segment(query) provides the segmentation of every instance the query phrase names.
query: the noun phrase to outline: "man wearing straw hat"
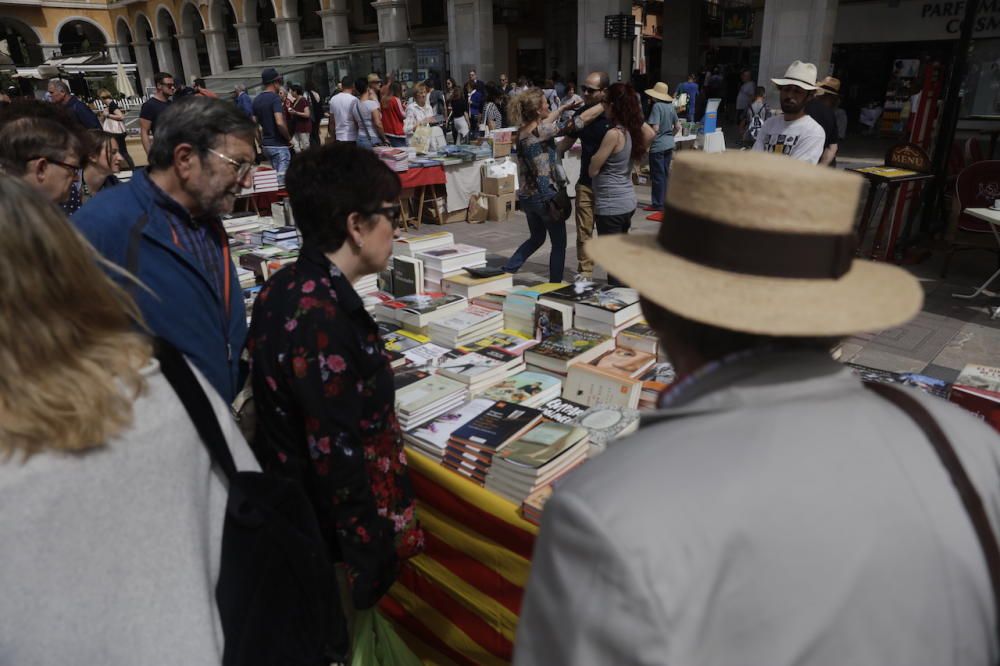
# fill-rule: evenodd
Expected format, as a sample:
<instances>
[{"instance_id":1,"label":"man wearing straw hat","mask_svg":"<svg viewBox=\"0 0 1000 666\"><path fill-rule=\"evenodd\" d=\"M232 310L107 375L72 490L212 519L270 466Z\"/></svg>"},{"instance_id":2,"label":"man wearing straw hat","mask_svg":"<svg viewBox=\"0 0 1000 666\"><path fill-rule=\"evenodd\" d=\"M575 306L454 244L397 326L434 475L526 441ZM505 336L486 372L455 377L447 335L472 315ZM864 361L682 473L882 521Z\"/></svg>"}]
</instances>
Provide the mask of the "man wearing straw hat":
<instances>
[{"instance_id":1,"label":"man wearing straw hat","mask_svg":"<svg viewBox=\"0 0 1000 666\"><path fill-rule=\"evenodd\" d=\"M693 152L677 155L659 235L619 235L592 240L587 248L594 261L640 292L644 312L680 377L660 398L660 409L647 415L636 434L613 445L562 483L546 505L518 629L514 663L518 666L561 664L713 664L826 666L830 664L983 665L998 663L996 586L1000 581L995 526L1000 524L1000 443L994 430L949 403L909 389L881 385L870 389L829 355L830 348L840 337L902 325L922 309L923 292L918 282L898 267L855 260L853 222L863 183L858 176L750 152L714 155Z\"/></svg>"},{"instance_id":2,"label":"man wearing straw hat","mask_svg":"<svg viewBox=\"0 0 1000 666\"><path fill-rule=\"evenodd\" d=\"M834 108L835 102L839 97L840 81L833 77L828 76L818 83L815 95L806 105L806 113L811 117L823 128L825 136L823 153L819 161L819 165L824 166L836 167L836 157L839 145L839 132Z\"/></svg>"},{"instance_id":3,"label":"man wearing straw hat","mask_svg":"<svg viewBox=\"0 0 1000 666\"><path fill-rule=\"evenodd\" d=\"M805 108L807 103L813 96L816 89L816 68L814 64L795 61L787 69L784 77L771 80L779 89L780 101L783 114L766 120L758 135L752 150L778 153L816 165L822 155L826 136L822 127L806 114Z\"/></svg>"},{"instance_id":4,"label":"man wearing straw hat","mask_svg":"<svg viewBox=\"0 0 1000 666\"><path fill-rule=\"evenodd\" d=\"M666 83L658 82L650 89L645 90L646 94L654 100L647 122L656 133L650 147L649 162L651 181L651 203L643 209L658 212L662 210L671 160L674 152L674 135L680 131L680 122Z\"/></svg>"}]
</instances>

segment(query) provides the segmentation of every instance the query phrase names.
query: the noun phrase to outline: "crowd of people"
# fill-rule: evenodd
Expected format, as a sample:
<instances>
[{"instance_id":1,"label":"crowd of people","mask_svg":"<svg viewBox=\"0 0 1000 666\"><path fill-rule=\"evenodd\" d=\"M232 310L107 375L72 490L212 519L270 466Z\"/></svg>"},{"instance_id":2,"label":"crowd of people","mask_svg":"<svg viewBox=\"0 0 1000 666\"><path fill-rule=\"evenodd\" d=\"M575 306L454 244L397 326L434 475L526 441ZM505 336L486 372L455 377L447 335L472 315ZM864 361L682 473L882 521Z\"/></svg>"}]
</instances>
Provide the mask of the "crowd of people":
<instances>
[{"instance_id":1,"label":"crowd of people","mask_svg":"<svg viewBox=\"0 0 1000 666\"><path fill-rule=\"evenodd\" d=\"M759 122L754 150L672 157L681 115L665 82L641 91L594 71L576 88L564 81L483 83L472 70L461 89L453 79L416 85L408 102L394 77L344 78L328 103L332 141L316 141L322 101L311 86L288 85L272 67L262 71L263 92L219 100L200 84L178 98L172 75L160 73L139 118L148 165L122 184L114 177L124 159L117 125L106 126L58 80L49 84L50 101L17 100L0 110L0 462L0 663L220 664L236 646L227 633L241 609L221 604L217 583L254 555L223 548L230 525L248 504L215 456L221 446L238 472L287 481L307 498L307 523L322 533L322 557L339 564L329 621L317 639L258 630L257 641L297 641L304 663L347 662L352 623L380 601L406 562L425 548L395 408L393 371L378 329L352 284L387 267L400 214L400 178L369 149L378 144L400 145L420 129L462 112L455 131L515 125L520 202L530 235L503 267L513 273L549 238L549 281L563 281L568 220L575 213L581 274L592 278L595 262L640 294L643 312L679 375L640 430L568 478L545 508L515 646L515 664L715 663L794 664L988 664L997 662L997 574L982 562L1000 522L1000 449L990 428L942 401L896 389L868 390L829 354L839 337L901 325L921 310L923 292L917 280L897 267L854 260L853 223L862 189L859 177L815 165L836 157L836 142L807 112L817 92L836 93L836 80L816 81L816 67L796 61L777 79L783 113ZM258 145L284 181L302 238L300 256L264 283L248 325L223 219L256 172ZM628 234L637 207L631 168L647 153L655 172L652 205L666 211L657 236ZM573 206L559 158L580 140L582 169ZM229 408L248 385L256 417L247 442ZM178 350L205 396L177 391L172 360ZM764 97L748 77L742 108L749 118ZM964 464L971 479L960 497L953 484ZM958 451L942 466L929 443ZM204 420L214 422L220 436L209 445ZM305 590L285 590L284 600L294 607ZM644 114L640 92L655 102Z\"/></svg>"}]
</instances>

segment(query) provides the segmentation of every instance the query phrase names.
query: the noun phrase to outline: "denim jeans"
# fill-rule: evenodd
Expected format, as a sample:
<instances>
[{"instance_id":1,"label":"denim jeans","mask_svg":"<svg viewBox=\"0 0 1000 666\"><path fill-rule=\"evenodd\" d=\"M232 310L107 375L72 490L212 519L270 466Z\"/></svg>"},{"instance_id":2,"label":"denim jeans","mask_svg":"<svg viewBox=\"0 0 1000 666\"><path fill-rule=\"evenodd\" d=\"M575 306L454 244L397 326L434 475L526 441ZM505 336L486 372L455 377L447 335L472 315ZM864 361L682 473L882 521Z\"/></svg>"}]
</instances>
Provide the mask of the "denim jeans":
<instances>
[{"instance_id":1,"label":"denim jeans","mask_svg":"<svg viewBox=\"0 0 1000 666\"><path fill-rule=\"evenodd\" d=\"M667 151L653 152L649 153L649 164L651 180L651 205L662 210L665 202L665 196L669 174L669 170L674 150L665 150Z\"/></svg>"},{"instance_id":2,"label":"denim jeans","mask_svg":"<svg viewBox=\"0 0 1000 666\"><path fill-rule=\"evenodd\" d=\"M372 142L365 136L359 134L356 145L359 147L371 150L373 146Z\"/></svg>"},{"instance_id":3,"label":"denim jeans","mask_svg":"<svg viewBox=\"0 0 1000 666\"><path fill-rule=\"evenodd\" d=\"M285 175L289 165L291 157L290 149L288 147L276 146L263 146L263 151L274 169L277 173L278 184L283 187Z\"/></svg>"},{"instance_id":4,"label":"denim jeans","mask_svg":"<svg viewBox=\"0 0 1000 666\"><path fill-rule=\"evenodd\" d=\"M547 234L551 241L551 248L549 262L549 282L562 282L565 265L567 238L565 222L556 222L552 220L545 202L534 199L520 200L521 209L526 215L530 234L529 238L519 246L503 268L505 272L516 273L531 255L543 245Z\"/></svg>"}]
</instances>

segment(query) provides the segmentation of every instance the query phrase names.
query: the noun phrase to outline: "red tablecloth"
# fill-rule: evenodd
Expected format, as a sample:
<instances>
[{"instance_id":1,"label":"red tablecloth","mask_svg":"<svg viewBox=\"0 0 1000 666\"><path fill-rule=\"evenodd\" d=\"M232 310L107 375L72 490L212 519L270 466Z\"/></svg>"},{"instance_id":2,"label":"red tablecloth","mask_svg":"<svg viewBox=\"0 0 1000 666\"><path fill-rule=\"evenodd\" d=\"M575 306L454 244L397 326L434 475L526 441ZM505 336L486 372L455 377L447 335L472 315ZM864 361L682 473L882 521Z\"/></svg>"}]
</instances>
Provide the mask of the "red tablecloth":
<instances>
[{"instance_id":1,"label":"red tablecloth","mask_svg":"<svg viewBox=\"0 0 1000 666\"><path fill-rule=\"evenodd\" d=\"M446 184L446 176L443 166L432 166L430 167L421 167L411 168L407 171L398 173L403 187L404 188L414 188L427 185L442 185Z\"/></svg>"},{"instance_id":2,"label":"red tablecloth","mask_svg":"<svg viewBox=\"0 0 1000 666\"><path fill-rule=\"evenodd\" d=\"M288 197L288 191L281 189L276 191L256 193L252 195L254 204L261 213L269 216L271 213L271 205Z\"/></svg>"}]
</instances>

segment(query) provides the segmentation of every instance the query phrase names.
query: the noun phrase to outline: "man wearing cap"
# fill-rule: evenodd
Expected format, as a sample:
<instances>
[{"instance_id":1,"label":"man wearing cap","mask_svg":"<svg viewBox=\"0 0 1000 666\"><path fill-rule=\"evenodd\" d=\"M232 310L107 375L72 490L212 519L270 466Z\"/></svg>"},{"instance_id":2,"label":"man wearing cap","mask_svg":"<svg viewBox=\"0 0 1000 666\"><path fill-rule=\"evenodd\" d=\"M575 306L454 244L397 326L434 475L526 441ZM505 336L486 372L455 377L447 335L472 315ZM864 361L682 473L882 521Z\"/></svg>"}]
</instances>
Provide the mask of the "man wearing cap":
<instances>
[{"instance_id":1,"label":"man wearing cap","mask_svg":"<svg viewBox=\"0 0 1000 666\"><path fill-rule=\"evenodd\" d=\"M735 108L738 121L738 128L739 136L743 137L745 133L747 124L747 110L754 99L757 86L749 69L743 69L740 74L740 84L735 101Z\"/></svg>"},{"instance_id":2,"label":"man wearing cap","mask_svg":"<svg viewBox=\"0 0 1000 666\"><path fill-rule=\"evenodd\" d=\"M814 96L806 105L806 113L816 121L823 129L825 134L824 151L818 163L822 166L836 167L836 157L840 137L834 108L834 104L839 95L840 81L833 77L825 77L818 85Z\"/></svg>"},{"instance_id":3,"label":"man wearing cap","mask_svg":"<svg viewBox=\"0 0 1000 666\"><path fill-rule=\"evenodd\" d=\"M805 107L816 89L816 68L814 64L796 61L787 69L784 77L771 80L779 89L780 101L783 114L766 120L757 137L753 150L779 153L814 164L818 163L823 153L826 135L822 127L806 114Z\"/></svg>"},{"instance_id":4,"label":"man wearing cap","mask_svg":"<svg viewBox=\"0 0 1000 666\"><path fill-rule=\"evenodd\" d=\"M722 156L689 151L676 157L659 236L620 235L592 240L587 250L595 261L639 292L645 317L677 371L678 380L659 397L659 410L646 414L636 435L615 443L560 484L545 507L518 628L514 657L515 666L562 664L723 664L825 666L832 664L977 665L997 664L996 603L989 566L1000 520L1000 442L992 429L954 405L912 389L883 385L867 389L849 369L831 358L830 347L843 336L900 326L920 311L924 294L918 282L899 267L855 260L853 224L864 181L851 173L815 168L749 151ZM963 473L972 478L968 505L955 487ZM957 467L946 454L949 443L957 452Z\"/></svg>"},{"instance_id":5,"label":"man wearing cap","mask_svg":"<svg viewBox=\"0 0 1000 666\"><path fill-rule=\"evenodd\" d=\"M261 75L263 90L253 100L253 112L256 120L260 127L262 150L277 174L279 185L284 185L284 176L291 159L290 143L291 135L287 125L283 102L278 93L283 79L275 68L264 68Z\"/></svg>"},{"instance_id":6,"label":"man wearing cap","mask_svg":"<svg viewBox=\"0 0 1000 666\"><path fill-rule=\"evenodd\" d=\"M650 147L649 162L651 181L651 204L643 209L649 211L662 211L670 165L674 150L674 135L680 131L680 122L666 83L658 82L650 89L645 90L646 95L654 100L647 122L656 133Z\"/></svg>"}]
</instances>

